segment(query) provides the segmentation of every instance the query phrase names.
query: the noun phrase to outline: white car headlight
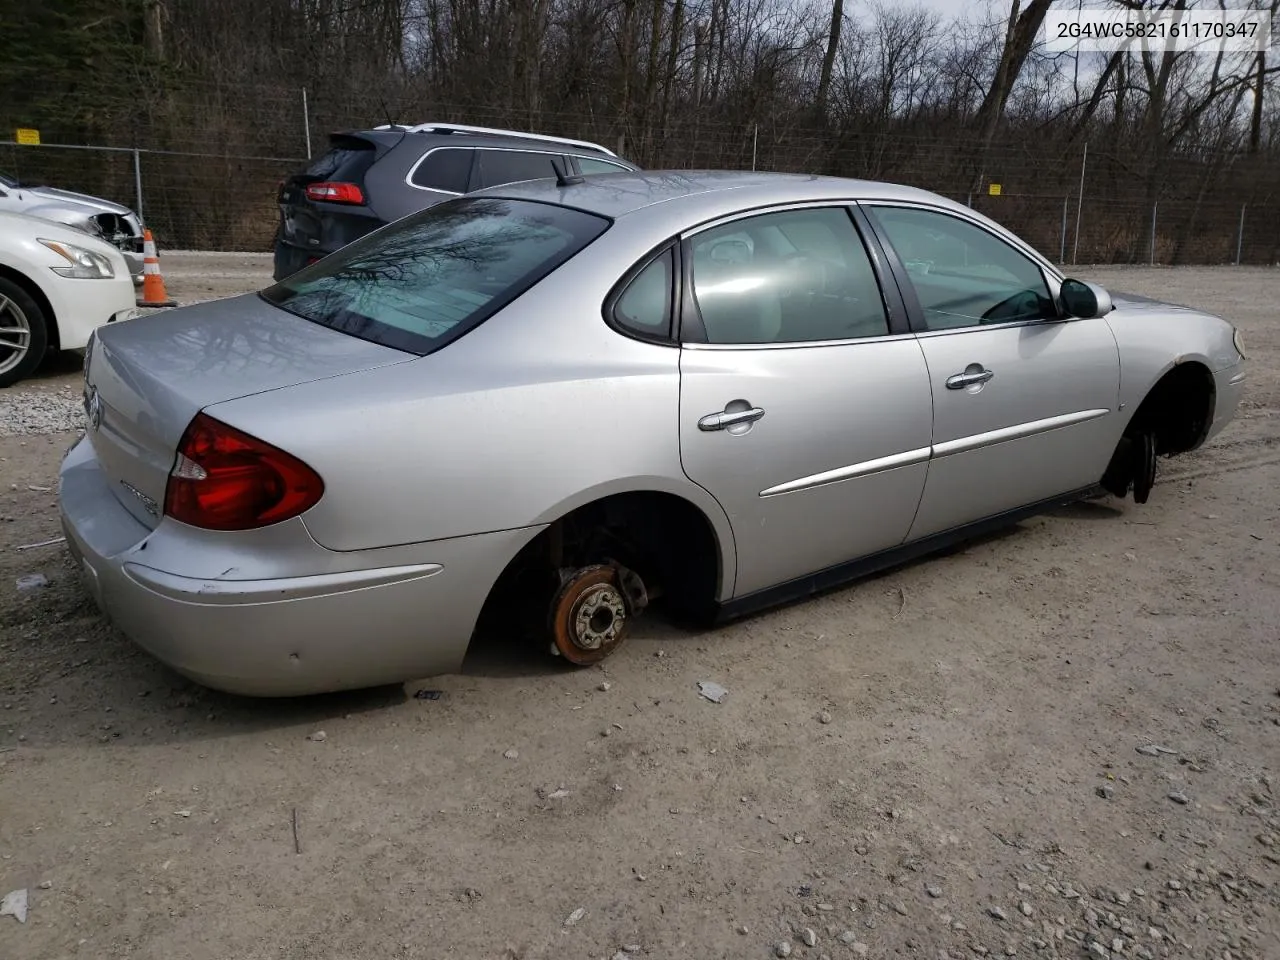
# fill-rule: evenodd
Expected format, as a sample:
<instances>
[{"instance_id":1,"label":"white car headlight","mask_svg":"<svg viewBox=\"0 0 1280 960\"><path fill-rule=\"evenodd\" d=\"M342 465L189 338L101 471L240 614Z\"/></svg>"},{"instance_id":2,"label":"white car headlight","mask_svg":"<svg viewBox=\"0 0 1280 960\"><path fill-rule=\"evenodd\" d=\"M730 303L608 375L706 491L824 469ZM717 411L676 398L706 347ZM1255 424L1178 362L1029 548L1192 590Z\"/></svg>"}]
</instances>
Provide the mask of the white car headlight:
<instances>
[{"instance_id":1,"label":"white car headlight","mask_svg":"<svg viewBox=\"0 0 1280 960\"><path fill-rule=\"evenodd\" d=\"M109 279L115 276L114 267L108 258L91 250L69 243L39 238L39 242L65 259L69 265L50 268L62 277L90 279Z\"/></svg>"},{"instance_id":2,"label":"white car headlight","mask_svg":"<svg viewBox=\"0 0 1280 960\"><path fill-rule=\"evenodd\" d=\"M1242 338L1240 331L1237 329L1233 328L1233 345L1242 359L1247 359L1247 356L1244 350Z\"/></svg>"}]
</instances>

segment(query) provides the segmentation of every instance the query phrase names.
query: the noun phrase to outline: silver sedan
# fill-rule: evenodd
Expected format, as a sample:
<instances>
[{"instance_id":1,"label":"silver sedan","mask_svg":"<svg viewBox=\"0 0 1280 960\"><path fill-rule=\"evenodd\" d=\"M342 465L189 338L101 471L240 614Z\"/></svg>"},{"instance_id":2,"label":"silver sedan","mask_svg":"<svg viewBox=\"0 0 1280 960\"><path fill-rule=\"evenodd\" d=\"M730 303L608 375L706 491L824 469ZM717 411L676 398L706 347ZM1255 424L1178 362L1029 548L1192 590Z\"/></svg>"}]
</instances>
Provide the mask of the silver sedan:
<instances>
[{"instance_id":1,"label":"silver sedan","mask_svg":"<svg viewBox=\"0 0 1280 960\"><path fill-rule=\"evenodd\" d=\"M85 357L86 433L63 463L59 499L68 543L96 600L123 632L177 670L209 686L254 695L288 695L389 683L458 669L478 624L491 620L577 665L595 662L619 648L635 618L651 603L695 622L724 620L803 596L1101 490L1146 501L1160 456L1187 453L1214 436L1235 413L1245 376L1239 335L1223 319L1070 280L1031 247L973 210L920 190L844 179L738 173L627 173L526 182L456 199L389 225L262 292L102 328Z\"/></svg>"}]
</instances>

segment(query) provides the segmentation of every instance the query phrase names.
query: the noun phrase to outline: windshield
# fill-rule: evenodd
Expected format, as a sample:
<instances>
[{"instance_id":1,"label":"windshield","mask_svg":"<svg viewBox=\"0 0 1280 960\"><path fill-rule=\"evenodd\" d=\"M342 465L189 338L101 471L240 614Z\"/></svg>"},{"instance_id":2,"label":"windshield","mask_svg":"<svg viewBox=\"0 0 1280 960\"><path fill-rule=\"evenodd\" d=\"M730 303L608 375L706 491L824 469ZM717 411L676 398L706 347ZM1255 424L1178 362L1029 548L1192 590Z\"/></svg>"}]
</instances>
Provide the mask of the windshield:
<instances>
[{"instance_id":1,"label":"windshield","mask_svg":"<svg viewBox=\"0 0 1280 960\"><path fill-rule=\"evenodd\" d=\"M430 207L376 231L261 292L267 301L318 324L393 348L425 356L478 325L580 251L610 225L607 219L556 205L528 201L488 198L461 198Z\"/></svg>"}]
</instances>

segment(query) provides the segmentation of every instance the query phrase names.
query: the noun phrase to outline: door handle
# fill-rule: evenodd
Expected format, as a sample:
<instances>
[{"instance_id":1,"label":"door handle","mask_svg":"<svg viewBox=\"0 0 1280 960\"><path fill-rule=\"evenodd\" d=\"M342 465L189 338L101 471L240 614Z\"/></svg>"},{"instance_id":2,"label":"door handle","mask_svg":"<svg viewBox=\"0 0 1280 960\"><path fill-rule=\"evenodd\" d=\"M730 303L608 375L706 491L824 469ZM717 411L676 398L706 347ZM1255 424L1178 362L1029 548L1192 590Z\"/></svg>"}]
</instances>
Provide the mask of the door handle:
<instances>
[{"instance_id":1,"label":"door handle","mask_svg":"<svg viewBox=\"0 0 1280 960\"><path fill-rule=\"evenodd\" d=\"M994 377L994 371L980 368L978 370L968 371L948 377L945 384L948 389L959 390L971 385L985 383Z\"/></svg>"},{"instance_id":2,"label":"door handle","mask_svg":"<svg viewBox=\"0 0 1280 960\"><path fill-rule=\"evenodd\" d=\"M698 422L699 429L703 431L711 431L722 430L735 425L750 423L761 419L765 414L765 409L754 407L746 410L718 412L704 416Z\"/></svg>"}]
</instances>

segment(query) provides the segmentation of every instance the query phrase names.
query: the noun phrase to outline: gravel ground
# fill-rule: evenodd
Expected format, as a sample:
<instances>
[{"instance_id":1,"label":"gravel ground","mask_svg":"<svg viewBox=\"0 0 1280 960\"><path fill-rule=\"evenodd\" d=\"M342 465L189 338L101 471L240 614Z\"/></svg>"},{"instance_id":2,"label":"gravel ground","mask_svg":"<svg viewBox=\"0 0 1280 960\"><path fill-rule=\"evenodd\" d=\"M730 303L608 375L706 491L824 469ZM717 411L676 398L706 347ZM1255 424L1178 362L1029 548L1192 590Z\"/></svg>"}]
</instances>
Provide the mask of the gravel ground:
<instances>
[{"instance_id":1,"label":"gravel ground","mask_svg":"<svg viewBox=\"0 0 1280 960\"><path fill-rule=\"evenodd\" d=\"M112 631L86 598L61 545L33 546L58 536L53 488L67 433L0 436L0 891L27 890L27 923L0 915L0 958L459 958L633 960L660 958L1156 958L1280 958L1280 502L1280 323L1280 271L1241 269L1080 271L1110 286L1205 307L1240 322L1252 359L1249 394L1239 419L1210 448L1164 464L1150 504L1092 500L838 591L707 633L685 633L650 618L603 668L573 672L497 637L478 638L462 674L356 693L279 702L213 694L174 675ZM235 260L192 258L185 282L179 255L165 255L166 280L180 300L257 286L264 260L237 286ZM73 367L19 388L16 398L79 390ZM698 697L703 679L729 689L719 705Z\"/></svg>"},{"instance_id":2,"label":"gravel ground","mask_svg":"<svg viewBox=\"0 0 1280 960\"><path fill-rule=\"evenodd\" d=\"M35 435L80 429L83 418L81 399L81 354L69 352L49 360L36 375L12 388L0 391L0 437ZM197 253L182 251L170 251L163 254L162 269L168 293L182 306L256 290L271 284L271 255L248 253Z\"/></svg>"}]
</instances>

